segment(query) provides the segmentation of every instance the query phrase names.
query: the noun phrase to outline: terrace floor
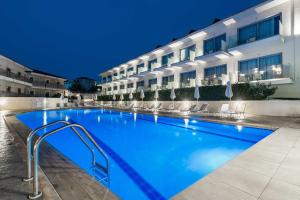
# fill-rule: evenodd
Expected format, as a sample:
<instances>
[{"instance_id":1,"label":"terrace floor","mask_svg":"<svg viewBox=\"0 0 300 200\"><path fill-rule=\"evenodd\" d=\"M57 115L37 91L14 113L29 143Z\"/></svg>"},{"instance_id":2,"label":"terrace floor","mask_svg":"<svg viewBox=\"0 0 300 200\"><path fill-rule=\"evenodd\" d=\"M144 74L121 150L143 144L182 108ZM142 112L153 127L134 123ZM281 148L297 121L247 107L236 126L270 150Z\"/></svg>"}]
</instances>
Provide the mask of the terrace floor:
<instances>
[{"instance_id":1,"label":"terrace floor","mask_svg":"<svg viewBox=\"0 0 300 200\"><path fill-rule=\"evenodd\" d=\"M217 121L223 123L229 123L243 125L247 125L277 129L275 132L246 151L222 167L200 180L177 195L172 199L179 200L272 200L300 200L300 118L288 117L249 116L244 120L222 119L214 117L205 117L201 116L201 120ZM43 145L41 149L43 155L41 159L40 165L43 170L40 169L41 181L43 194L43 199L117 199L119 198L99 184L91 177L68 161L49 146ZM31 184L22 182L21 179L26 173L25 168L25 151L24 139L30 130L15 118L15 112L2 112L5 117L5 121L1 115L0 118L0 199L24 199L32 190Z\"/></svg>"}]
</instances>

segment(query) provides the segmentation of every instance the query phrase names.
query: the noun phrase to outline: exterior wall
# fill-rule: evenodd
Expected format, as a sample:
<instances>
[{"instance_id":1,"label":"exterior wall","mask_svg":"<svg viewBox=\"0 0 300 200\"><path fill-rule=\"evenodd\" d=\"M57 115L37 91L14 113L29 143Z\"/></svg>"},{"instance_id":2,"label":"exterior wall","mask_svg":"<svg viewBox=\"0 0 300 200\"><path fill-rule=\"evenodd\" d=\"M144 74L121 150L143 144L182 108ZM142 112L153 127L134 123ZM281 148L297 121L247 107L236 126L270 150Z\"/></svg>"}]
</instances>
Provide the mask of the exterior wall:
<instances>
[{"instance_id":1,"label":"exterior wall","mask_svg":"<svg viewBox=\"0 0 300 200\"><path fill-rule=\"evenodd\" d=\"M60 98L47 98L29 97L0 97L0 109L3 110L17 110L36 109L46 109L57 108L57 104L63 105L61 104L65 103L65 100L61 100Z\"/></svg>"},{"instance_id":2,"label":"exterior wall","mask_svg":"<svg viewBox=\"0 0 300 200\"><path fill-rule=\"evenodd\" d=\"M178 40L178 45L172 45L172 43L159 49L162 51L156 50L127 63L121 65L101 74L102 78L126 68L133 67L143 62L146 68L149 60L157 58L157 67L161 66L161 57L169 53L173 52L175 56L173 60L175 64L167 69L142 73L144 75L137 75L124 78L117 77L110 83L101 84L103 91L109 87L118 86L122 83L135 82L145 80L145 89L148 89L148 80L157 77L158 79L158 86L161 86L161 77L174 74L174 88L180 87L180 73L196 70L196 79L194 84L201 85L204 77L204 69L215 66L227 64L227 75L222 76L222 83L224 84L229 80L233 83L238 82L238 66L240 61L256 58L279 53L282 53L282 67L285 74L283 78L266 80L259 82L278 86L278 89L274 97L283 98L300 98L300 92L295 92L300 85L300 58L299 54L300 42L300 2L296 0L271 0L251 8L210 26L196 33L205 33L196 38L186 37ZM279 14L281 14L281 19L280 34L264 39L241 45L237 45L238 30L237 29ZM227 50L224 52L218 52L207 55L203 55L203 41L214 37L226 33L226 42ZM195 53L196 59L186 62L179 62L180 49L196 44L196 49ZM225 21L234 20L234 23L225 25ZM105 94L120 93L119 90L113 91ZM226 54L224 58L216 57L220 54ZM121 92L126 93L126 89Z\"/></svg>"}]
</instances>

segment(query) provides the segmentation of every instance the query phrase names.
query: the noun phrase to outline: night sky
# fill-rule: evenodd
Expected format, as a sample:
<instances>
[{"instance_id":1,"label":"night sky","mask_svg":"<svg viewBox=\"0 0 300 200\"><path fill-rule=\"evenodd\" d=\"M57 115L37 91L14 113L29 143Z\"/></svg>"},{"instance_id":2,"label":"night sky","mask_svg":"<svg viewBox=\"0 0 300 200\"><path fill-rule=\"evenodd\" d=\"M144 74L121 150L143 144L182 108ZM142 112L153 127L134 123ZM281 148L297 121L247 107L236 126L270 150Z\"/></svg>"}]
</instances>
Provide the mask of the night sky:
<instances>
[{"instance_id":1,"label":"night sky","mask_svg":"<svg viewBox=\"0 0 300 200\"><path fill-rule=\"evenodd\" d=\"M188 33L190 29L197 29L207 26L216 18L223 18L263 1L262 0L145 0L1 0L0 19L0 53L26 66L62 76L68 78L74 78L80 76L87 76L98 80L98 73L136 57L153 49L158 45L170 42L172 38L179 38Z\"/></svg>"}]
</instances>

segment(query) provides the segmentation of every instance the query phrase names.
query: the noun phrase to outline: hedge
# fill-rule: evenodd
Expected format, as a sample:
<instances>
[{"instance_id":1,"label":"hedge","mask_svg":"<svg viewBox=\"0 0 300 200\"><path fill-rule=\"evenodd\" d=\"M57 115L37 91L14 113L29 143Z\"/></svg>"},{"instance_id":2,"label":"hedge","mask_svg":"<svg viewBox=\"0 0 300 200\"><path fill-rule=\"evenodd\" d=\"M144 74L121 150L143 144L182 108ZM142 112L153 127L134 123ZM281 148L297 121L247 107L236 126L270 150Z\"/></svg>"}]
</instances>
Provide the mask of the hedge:
<instances>
[{"instance_id":1,"label":"hedge","mask_svg":"<svg viewBox=\"0 0 300 200\"><path fill-rule=\"evenodd\" d=\"M232 87L233 95L232 100L236 100L240 99L245 100L265 100L270 96L274 94L277 88L272 86L258 83L254 85L247 83L241 84L233 84ZM199 87L200 95L200 100L209 100L213 101L222 100L228 100L225 95L226 86L219 85L217 86L205 86ZM191 88L181 88L175 89L176 98L175 101L191 100L195 100L194 97L194 93L195 87ZM171 90L159 90L159 101L170 101L170 96ZM154 91L144 91L145 96L144 101L150 101L154 100ZM113 101L113 95L103 95L98 97L98 101ZM140 93L133 93L133 100L140 100ZM124 101L129 101L129 94L124 94ZM119 101L121 95L116 95L116 101Z\"/></svg>"}]
</instances>

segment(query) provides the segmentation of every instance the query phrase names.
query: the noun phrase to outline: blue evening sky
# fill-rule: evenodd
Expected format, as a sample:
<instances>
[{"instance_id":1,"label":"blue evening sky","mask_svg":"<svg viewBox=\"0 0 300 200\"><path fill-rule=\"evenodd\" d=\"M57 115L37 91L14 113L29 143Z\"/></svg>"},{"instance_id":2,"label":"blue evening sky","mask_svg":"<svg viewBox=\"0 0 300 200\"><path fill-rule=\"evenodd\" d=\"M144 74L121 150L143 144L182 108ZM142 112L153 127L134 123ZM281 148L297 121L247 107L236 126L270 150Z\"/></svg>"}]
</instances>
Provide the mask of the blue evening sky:
<instances>
[{"instance_id":1,"label":"blue evening sky","mask_svg":"<svg viewBox=\"0 0 300 200\"><path fill-rule=\"evenodd\" d=\"M262 0L148 0L1 0L0 19L0 53L24 65L68 78L74 78L80 76L86 76L97 79L100 72L134 58L155 48L156 45L169 43L172 38L178 38L188 33L190 29L197 29L207 26L216 18L223 18L263 1Z\"/></svg>"}]
</instances>

